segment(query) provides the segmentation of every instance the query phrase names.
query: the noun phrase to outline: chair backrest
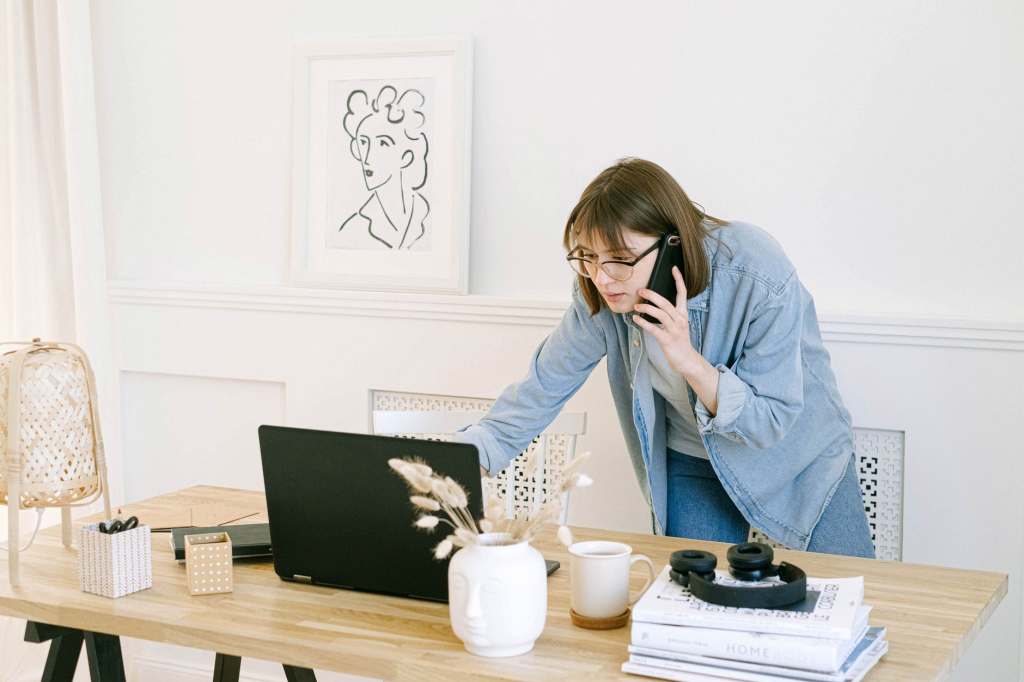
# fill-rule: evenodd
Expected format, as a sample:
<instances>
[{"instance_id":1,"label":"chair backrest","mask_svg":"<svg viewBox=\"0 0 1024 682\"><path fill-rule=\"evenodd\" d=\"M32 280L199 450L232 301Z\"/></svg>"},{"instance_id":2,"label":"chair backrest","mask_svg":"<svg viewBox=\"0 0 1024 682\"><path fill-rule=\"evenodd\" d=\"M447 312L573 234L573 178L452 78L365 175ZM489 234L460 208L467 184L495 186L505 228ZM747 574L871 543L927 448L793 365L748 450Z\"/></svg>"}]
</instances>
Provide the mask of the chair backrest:
<instances>
[{"instance_id":1,"label":"chair backrest","mask_svg":"<svg viewBox=\"0 0 1024 682\"><path fill-rule=\"evenodd\" d=\"M905 432L898 430L854 427L854 446L858 480L877 559L902 560L902 533L905 443ZM748 539L764 542L779 547L777 543L771 542L760 530L752 528Z\"/></svg>"},{"instance_id":2,"label":"chair backrest","mask_svg":"<svg viewBox=\"0 0 1024 682\"><path fill-rule=\"evenodd\" d=\"M562 483L562 470L575 455L576 438L586 432L586 413L562 413L518 456L494 478L484 478L484 495L503 499L507 516L519 518L532 516L549 498L549 491L558 491ZM486 415L485 410L414 410L372 409L372 432L376 434L444 440L450 440L453 433L465 426L476 423ZM533 475L528 477L525 471L526 456L536 452L537 464ZM569 493L563 493L560 522L565 523L568 517Z\"/></svg>"}]
</instances>

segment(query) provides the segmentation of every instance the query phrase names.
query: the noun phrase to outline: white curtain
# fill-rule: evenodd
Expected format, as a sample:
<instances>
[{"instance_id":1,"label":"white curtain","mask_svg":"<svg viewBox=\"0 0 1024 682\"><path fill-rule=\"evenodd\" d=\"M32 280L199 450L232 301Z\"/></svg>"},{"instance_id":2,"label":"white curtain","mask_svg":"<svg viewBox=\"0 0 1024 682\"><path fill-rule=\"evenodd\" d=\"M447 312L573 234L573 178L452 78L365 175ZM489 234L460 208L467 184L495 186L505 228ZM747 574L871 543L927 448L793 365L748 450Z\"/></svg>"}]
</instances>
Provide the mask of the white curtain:
<instances>
[{"instance_id":1,"label":"white curtain","mask_svg":"<svg viewBox=\"0 0 1024 682\"><path fill-rule=\"evenodd\" d=\"M75 341L76 322L72 270L61 82L57 0L0 0L0 155L0 341L22 341L37 336L50 340ZM0 680L16 682L39 678L45 662L48 645L23 643L25 620L0 617ZM0 505L0 539L7 539L6 507ZM35 512L22 512L21 528L34 528ZM43 524L58 522L59 512L51 509ZM1 582L7 580L6 562L2 564Z\"/></svg>"},{"instance_id":2,"label":"white curtain","mask_svg":"<svg viewBox=\"0 0 1024 682\"><path fill-rule=\"evenodd\" d=\"M29 340L32 336L74 341L75 324L62 111L56 0L3 0L3 40L2 107L3 124L0 128L4 152L0 165L0 303L0 340Z\"/></svg>"}]
</instances>

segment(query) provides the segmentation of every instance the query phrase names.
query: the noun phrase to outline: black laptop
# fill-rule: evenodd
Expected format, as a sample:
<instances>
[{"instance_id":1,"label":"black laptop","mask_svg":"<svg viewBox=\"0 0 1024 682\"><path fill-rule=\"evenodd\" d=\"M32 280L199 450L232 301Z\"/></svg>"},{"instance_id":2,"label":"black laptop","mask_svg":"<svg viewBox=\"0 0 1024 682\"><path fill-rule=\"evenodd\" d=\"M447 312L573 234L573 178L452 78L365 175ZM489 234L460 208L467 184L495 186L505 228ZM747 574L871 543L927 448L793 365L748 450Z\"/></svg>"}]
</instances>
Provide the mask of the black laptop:
<instances>
[{"instance_id":1,"label":"black laptop","mask_svg":"<svg viewBox=\"0 0 1024 682\"><path fill-rule=\"evenodd\" d=\"M258 428L275 572L285 580L441 601L448 600L447 581L448 560L434 560L433 547L447 536L444 523L431 532L413 527L417 515L409 500L410 492L403 478L388 466L388 459L414 456L438 472L459 482L468 494L470 512L474 518L482 517L481 480L476 446L465 444L263 425Z\"/></svg>"}]
</instances>

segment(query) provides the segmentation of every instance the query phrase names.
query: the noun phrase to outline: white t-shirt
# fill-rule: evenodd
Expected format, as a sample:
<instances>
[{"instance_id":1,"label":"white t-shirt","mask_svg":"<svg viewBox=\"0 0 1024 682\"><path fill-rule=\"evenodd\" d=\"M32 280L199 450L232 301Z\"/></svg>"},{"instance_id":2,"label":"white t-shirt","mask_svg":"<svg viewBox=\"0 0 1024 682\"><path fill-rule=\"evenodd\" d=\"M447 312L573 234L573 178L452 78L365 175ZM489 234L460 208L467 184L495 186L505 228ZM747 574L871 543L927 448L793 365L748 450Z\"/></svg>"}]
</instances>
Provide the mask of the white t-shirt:
<instances>
[{"instance_id":1,"label":"white t-shirt","mask_svg":"<svg viewBox=\"0 0 1024 682\"><path fill-rule=\"evenodd\" d=\"M709 456L697 430L696 419L689 402L686 379L670 367L656 338L647 331L643 331L645 347L650 368L652 388L666 400L666 444L668 448L687 455L707 459Z\"/></svg>"}]
</instances>

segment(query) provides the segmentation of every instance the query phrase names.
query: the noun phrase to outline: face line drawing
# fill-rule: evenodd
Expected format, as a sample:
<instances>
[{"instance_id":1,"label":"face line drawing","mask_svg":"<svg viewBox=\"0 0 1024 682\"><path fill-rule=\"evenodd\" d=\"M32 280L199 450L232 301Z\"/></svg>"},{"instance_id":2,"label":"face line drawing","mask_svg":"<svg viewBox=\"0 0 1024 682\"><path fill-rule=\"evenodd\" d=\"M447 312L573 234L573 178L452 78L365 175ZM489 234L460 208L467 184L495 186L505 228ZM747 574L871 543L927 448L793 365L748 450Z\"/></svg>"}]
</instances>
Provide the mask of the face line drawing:
<instances>
[{"instance_id":1,"label":"face line drawing","mask_svg":"<svg viewBox=\"0 0 1024 682\"><path fill-rule=\"evenodd\" d=\"M424 130L414 134L427 119L419 109L426 102L423 94L415 89L407 89L399 96L393 85L382 86L372 102L364 89L355 89L347 97L347 112L343 119L343 125L350 138L350 153L360 163L365 189L371 193L364 204L341 225L338 232L354 227L360 232L364 226L369 237L389 248L408 249L425 235L426 227L423 221L429 212L429 203L419 191L427 183L429 143ZM401 126L401 136L393 129ZM407 143L399 147L398 142L403 140Z\"/></svg>"}]
</instances>

